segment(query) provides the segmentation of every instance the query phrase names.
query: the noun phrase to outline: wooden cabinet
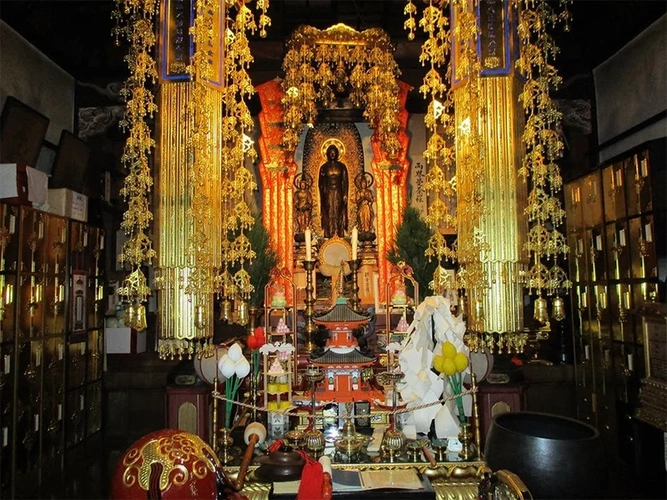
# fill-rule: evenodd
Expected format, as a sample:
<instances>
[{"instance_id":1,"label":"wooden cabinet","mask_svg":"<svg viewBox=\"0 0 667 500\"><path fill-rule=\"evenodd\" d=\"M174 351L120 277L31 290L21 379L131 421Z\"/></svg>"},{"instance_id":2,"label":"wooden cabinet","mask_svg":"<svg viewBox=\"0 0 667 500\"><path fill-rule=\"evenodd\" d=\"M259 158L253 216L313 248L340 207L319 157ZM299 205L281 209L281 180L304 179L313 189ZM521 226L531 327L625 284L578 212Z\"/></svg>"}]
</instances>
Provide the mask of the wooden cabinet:
<instances>
[{"instance_id":1,"label":"wooden cabinet","mask_svg":"<svg viewBox=\"0 0 667 500\"><path fill-rule=\"evenodd\" d=\"M624 460L633 460L628 448L634 440L631 422L637 408L640 382L644 375L644 351L641 324L641 312L651 300L665 301L664 290L658 290L665 280L665 275L660 276L658 263L667 257L665 241L665 138L647 143L603 164L598 169L565 185L565 201L567 216L567 237L571 250L570 275L573 282L572 313L575 350L575 369L578 417L599 429L607 452Z\"/></svg>"},{"instance_id":2,"label":"wooden cabinet","mask_svg":"<svg viewBox=\"0 0 667 500\"><path fill-rule=\"evenodd\" d=\"M104 291L103 260L100 255L104 247L104 232L98 228L26 207L0 204L0 418L0 496L13 498L34 495L38 487L62 471L66 454L100 431L102 410L101 362Z\"/></svg>"},{"instance_id":3,"label":"wooden cabinet","mask_svg":"<svg viewBox=\"0 0 667 500\"><path fill-rule=\"evenodd\" d=\"M482 441L481 446L484 446L485 438L494 417L502 413L522 411L526 409L526 395L525 384L521 383L491 384L487 382L483 382L479 384L479 403L481 411L481 433Z\"/></svg>"}]
</instances>

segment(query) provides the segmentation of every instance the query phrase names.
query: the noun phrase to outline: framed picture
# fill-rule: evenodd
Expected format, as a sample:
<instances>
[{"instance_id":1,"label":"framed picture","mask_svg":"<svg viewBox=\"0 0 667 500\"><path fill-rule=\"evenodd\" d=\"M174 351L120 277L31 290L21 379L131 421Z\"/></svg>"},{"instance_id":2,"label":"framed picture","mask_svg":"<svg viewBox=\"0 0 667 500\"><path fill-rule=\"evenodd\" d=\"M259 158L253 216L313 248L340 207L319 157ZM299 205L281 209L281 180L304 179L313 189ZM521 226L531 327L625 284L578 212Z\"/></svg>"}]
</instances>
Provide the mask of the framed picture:
<instances>
[{"instance_id":1,"label":"framed picture","mask_svg":"<svg viewBox=\"0 0 667 500\"><path fill-rule=\"evenodd\" d=\"M50 122L48 118L12 96L8 96L5 103L0 120L0 163L21 163L32 167L36 166L45 136Z\"/></svg>"},{"instance_id":2,"label":"framed picture","mask_svg":"<svg viewBox=\"0 0 667 500\"><path fill-rule=\"evenodd\" d=\"M90 147L82 140L67 130L63 130L61 135L57 152L53 165L51 177L49 184L49 188L66 188L81 193L84 186L86 172L90 155Z\"/></svg>"}]
</instances>

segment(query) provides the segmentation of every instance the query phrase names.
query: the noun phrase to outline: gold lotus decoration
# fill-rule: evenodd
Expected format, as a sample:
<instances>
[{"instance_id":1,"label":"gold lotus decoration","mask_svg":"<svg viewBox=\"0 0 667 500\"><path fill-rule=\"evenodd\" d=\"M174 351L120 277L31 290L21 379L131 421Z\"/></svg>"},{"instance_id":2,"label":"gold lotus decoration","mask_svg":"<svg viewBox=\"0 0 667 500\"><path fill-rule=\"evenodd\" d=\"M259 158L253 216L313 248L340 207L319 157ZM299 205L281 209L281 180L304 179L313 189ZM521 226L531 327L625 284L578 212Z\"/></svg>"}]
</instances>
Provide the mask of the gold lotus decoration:
<instances>
[{"instance_id":1,"label":"gold lotus decoration","mask_svg":"<svg viewBox=\"0 0 667 500\"><path fill-rule=\"evenodd\" d=\"M339 96L349 93L349 98L354 105L364 107L364 116L375 130L380 144L390 158L396 158L401 148L397 134L400 126L398 114L400 108L398 83L399 69L393 57L393 47L387 34L383 30L375 28L359 32L343 24L337 24L325 30L320 30L310 26L300 26L292 35L287 44L288 48L283 61L284 79L282 85L285 95L283 99L285 129L282 144L289 151L295 151L305 124L314 125L317 117L317 103L327 107Z\"/></svg>"},{"instance_id":2,"label":"gold lotus decoration","mask_svg":"<svg viewBox=\"0 0 667 500\"><path fill-rule=\"evenodd\" d=\"M439 260L458 259L457 284L469 297L469 329L482 335L471 340L475 348L483 346L521 350L525 342L522 315L513 311L497 321L495 309L519 309L521 300L508 300L508 296L494 288L498 281L523 283L542 300L542 294L553 295L570 286L567 276L557 260L568 255L566 240L558 230L564 216L559 197L562 181L557 163L564 146L557 132L561 117L548 93L559 86L560 79L552 62L558 49L548 31L558 24L569 22L568 1L560 1L561 10L546 0L510 0L504 15L514 17L516 33L519 44L516 58L506 55L515 65L506 73L520 76L504 87L487 83L483 69L498 68L501 58L487 54L482 65L480 42L483 36L494 36L482 31L481 4L480 0L446 0L425 2L419 22L417 5L408 0L404 11L407 18L403 25L412 41L418 28L426 34L420 57L421 64L429 66L420 91L429 102L424 122L429 134L424 158L428 166L425 188L430 195L426 220L434 230L427 252L428 256ZM513 242L504 242L499 227L505 222L490 214L493 180L486 175L499 175L500 170L483 166L503 158L512 164L516 161L498 150L516 150L521 159L507 171L519 177L529 190L526 201L517 191L518 215L530 224L528 232L521 223L513 223ZM498 129L508 128L500 122L521 130L520 135L504 139L503 145L488 132L494 125L486 122L498 119ZM457 242L451 249L439 229L453 223L457 231ZM448 212L452 196L457 199L457 214ZM514 256L516 242L523 243L523 256ZM518 99L522 116L514 116L513 107ZM487 2L486 9L501 9L500 3ZM497 107L508 108L504 115L498 113ZM520 80L520 92L511 89ZM494 336L493 332L507 334L505 338ZM485 339L483 331L492 332Z\"/></svg>"},{"instance_id":3,"label":"gold lotus decoration","mask_svg":"<svg viewBox=\"0 0 667 500\"><path fill-rule=\"evenodd\" d=\"M129 326L139 329L145 328L145 309L143 304L151 293L141 266L150 263L155 255L148 230L153 218L149 203L153 182L149 159L155 145L148 122L157 109L149 84L154 84L157 79L156 61L151 55L156 42L153 26L153 20L157 11L157 0L117 0L112 16L117 23L113 31L117 45L121 37L129 42L129 52L126 58L130 74L121 93L126 102L125 116L121 121L121 127L129 133L121 160L128 172L121 193L129 205L124 215L121 227L128 236L118 257L120 262L129 266L131 271L117 291L127 304Z\"/></svg>"}]
</instances>

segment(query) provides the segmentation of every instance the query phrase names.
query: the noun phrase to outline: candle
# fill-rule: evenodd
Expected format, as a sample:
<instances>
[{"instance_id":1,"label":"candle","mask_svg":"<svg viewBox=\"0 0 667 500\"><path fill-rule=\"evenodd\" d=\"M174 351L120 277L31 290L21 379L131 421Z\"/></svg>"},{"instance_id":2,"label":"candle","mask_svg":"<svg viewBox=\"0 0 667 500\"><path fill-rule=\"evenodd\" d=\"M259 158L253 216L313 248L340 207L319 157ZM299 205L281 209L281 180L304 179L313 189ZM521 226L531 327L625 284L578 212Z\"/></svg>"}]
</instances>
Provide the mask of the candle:
<instances>
[{"instance_id":1,"label":"candle","mask_svg":"<svg viewBox=\"0 0 667 500\"><path fill-rule=\"evenodd\" d=\"M43 239L44 235L44 225L43 221L39 221L38 224L38 239Z\"/></svg>"},{"instance_id":2,"label":"candle","mask_svg":"<svg viewBox=\"0 0 667 500\"><path fill-rule=\"evenodd\" d=\"M88 235L87 231L84 230L83 235L83 246L86 247L87 247L88 239Z\"/></svg>"},{"instance_id":3,"label":"candle","mask_svg":"<svg viewBox=\"0 0 667 500\"><path fill-rule=\"evenodd\" d=\"M4 374L7 375L11 372L11 356L9 355L5 355L4 358Z\"/></svg>"},{"instance_id":4,"label":"candle","mask_svg":"<svg viewBox=\"0 0 667 500\"><path fill-rule=\"evenodd\" d=\"M600 251L602 250L602 239L601 235L597 235L595 239L595 245L597 250Z\"/></svg>"},{"instance_id":5,"label":"candle","mask_svg":"<svg viewBox=\"0 0 667 500\"><path fill-rule=\"evenodd\" d=\"M642 158L641 161L641 176L643 177L647 177L648 175L648 163L646 158Z\"/></svg>"},{"instance_id":6,"label":"candle","mask_svg":"<svg viewBox=\"0 0 667 500\"><path fill-rule=\"evenodd\" d=\"M62 404L58 404L57 407L57 419L58 421L62 420Z\"/></svg>"},{"instance_id":7,"label":"candle","mask_svg":"<svg viewBox=\"0 0 667 500\"><path fill-rule=\"evenodd\" d=\"M39 414L35 414L37 415L34 415L34 430L35 432L39 431Z\"/></svg>"},{"instance_id":8,"label":"candle","mask_svg":"<svg viewBox=\"0 0 667 500\"><path fill-rule=\"evenodd\" d=\"M9 233L14 235L15 231L16 217L13 214L9 216Z\"/></svg>"},{"instance_id":9,"label":"candle","mask_svg":"<svg viewBox=\"0 0 667 500\"><path fill-rule=\"evenodd\" d=\"M584 347L584 351L585 359L588 360L590 359L590 349L589 345L585 345Z\"/></svg>"},{"instance_id":10,"label":"candle","mask_svg":"<svg viewBox=\"0 0 667 500\"><path fill-rule=\"evenodd\" d=\"M627 366L629 371L634 371L634 355L632 354L627 354Z\"/></svg>"},{"instance_id":11,"label":"candle","mask_svg":"<svg viewBox=\"0 0 667 500\"><path fill-rule=\"evenodd\" d=\"M37 349L35 352L35 364L36 366L40 366L41 364L41 349Z\"/></svg>"},{"instance_id":12,"label":"candle","mask_svg":"<svg viewBox=\"0 0 667 500\"><path fill-rule=\"evenodd\" d=\"M583 241L580 237L580 239L578 239L578 252L581 254L583 254Z\"/></svg>"},{"instance_id":13,"label":"candle","mask_svg":"<svg viewBox=\"0 0 667 500\"><path fill-rule=\"evenodd\" d=\"M610 172L610 177L611 189L614 190L615 188L615 172L613 168Z\"/></svg>"},{"instance_id":14,"label":"candle","mask_svg":"<svg viewBox=\"0 0 667 500\"><path fill-rule=\"evenodd\" d=\"M582 291L580 295L580 304L582 308L586 308L587 306L587 295L586 291Z\"/></svg>"},{"instance_id":15,"label":"candle","mask_svg":"<svg viewBox=\"0 0 667 500\"><path fill-rule=\"evenodd\" d=\"M379 310L379 304L380 306L379 297L379 276L377 272L373 272L373 291L375 310L376 314Z\"/></svg>"},{"instance_id":16,"label":"candle","mask_svg":"<svg viewBox=\"0 0 667 500\"><path fill-rule=\"evenodd\" d=\"M620 188L623 184L622 170L620 169L618 170L616 170L616 186Z\"/></svg>"},{"instance_id":17,"label":"candle","mask_svg":"<svg viewBox=\"0 0 667 500\"><path fill-rule=\"evenodd\" d=\"M102 250L104 249L105 239L103 235L100 239L100 250Z\"/></svg>"},{"instance_id":18,"label":"candle","mask_svg":"<svg viewBox=\"0 0 667 500\"><path fill-rule=\"evenodd\" d=\"M622 247L626 246L626 243L625 230L623 227L619 232L619 236L620 244Z\"/></svg>"},{"instance_id":19,"label":"candle","mask_svg":"<svg viewBox=\"0 0 667 500\"><path fill-rule=\"evenodd\" d=\"M306 254L306 260L308 261L312 260L312 249L311 232L310 228L306 228L305 232Z\"/></svg>"},{"instance_id":20,"label":"candle","mask_svg":"<svg viewBox=\"0 0 667 500\"><path fill-rule=\"evenodd\" d=\"M352 229L351 243L352 247L352 260L356 260L357 258L358 236L358 230L356 226Z\"/></svg>"},{"instance_id":21,"label":"candle","mask_svg":"<svg viewBox=\"0 0 667 500\"><path fill-rule=\"evenodd\" d=\"M651 225L652 224L649 223L645 224L645 238L647 242L652 242L652 234Z\"/></svg>"},{"instance_id":22,"label":"candle","mask_svg":"<svg viewBox=\"0 0 667 500\"><path fill-rule=\"evenodd\" d=\"M63 360L64 356L64 344L60 344L58 347L58 360L61 361Z\"/></svg>"},{"instance_id":23,"label":"candle","mask_svg":"<svg viewBox=\"0 0 667 500\"><path fill-rule=\"evenodd\" d=\"M8 444L8 427L4 426L2 430L2 447L6 447Z\"/></svg>"},{"instance_id":24,"label":"candle","mask_svg":"<svg viewBox=\"0 0 667 500\"><path fill-rule=\"evenodd\" d=\"M80 410L83 410L84 408L84 396L80 394L79 401Z\"/></svg>"},{"instance_id":25,"label":"candle","mask_svg":"<svg viewBox=\"0 0 667 500\"><path fill-rule=\"evenodd\" d=\"M638 180L639 178L639 162L637 156L635 155L633 159L634 160L635 170L635 179Z\"/></svg>"}]
</instances>

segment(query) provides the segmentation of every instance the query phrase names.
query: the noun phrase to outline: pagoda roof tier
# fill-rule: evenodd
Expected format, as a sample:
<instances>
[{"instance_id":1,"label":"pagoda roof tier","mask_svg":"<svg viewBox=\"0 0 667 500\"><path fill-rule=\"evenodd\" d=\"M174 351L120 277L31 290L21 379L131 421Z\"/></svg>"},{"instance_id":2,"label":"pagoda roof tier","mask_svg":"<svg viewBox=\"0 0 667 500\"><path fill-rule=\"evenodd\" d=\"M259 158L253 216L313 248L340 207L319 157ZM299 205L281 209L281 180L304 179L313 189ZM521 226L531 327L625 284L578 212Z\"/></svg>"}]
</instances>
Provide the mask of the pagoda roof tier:
<instances>
[{"instance_id":1,"label":"pagoda roof tier","mask_svg":"<svg viewBox=\"0 0 667 500\"><path fill-rule=\"evenodd\" d=\"M344 302L338 302L329 310L313 317L313 321L317 324L329 325L334 324L339 324L358 325L370 322L371 316L367 314L358 313L347 304L347 301Z\"/></svg>"},{"instance_id":2,"label":"pagoda roof tier","mask_svg":"<svg viewBox=\"0 0 667 500\"><path fill-rule=\"evenodd\" d=\"M311 358L311 363L318 365L368 365L375 363L375 358L364 355L356 348L343 352L338 352L332 349L327 349L322 355L317 358Z\"/></svg>"}]
</instances>

